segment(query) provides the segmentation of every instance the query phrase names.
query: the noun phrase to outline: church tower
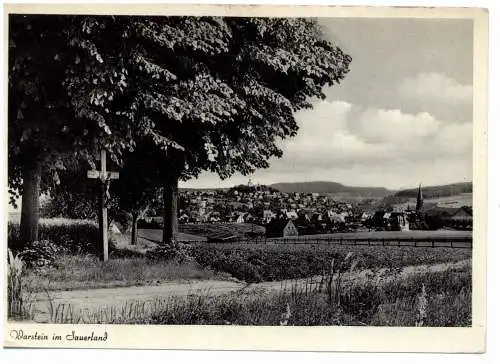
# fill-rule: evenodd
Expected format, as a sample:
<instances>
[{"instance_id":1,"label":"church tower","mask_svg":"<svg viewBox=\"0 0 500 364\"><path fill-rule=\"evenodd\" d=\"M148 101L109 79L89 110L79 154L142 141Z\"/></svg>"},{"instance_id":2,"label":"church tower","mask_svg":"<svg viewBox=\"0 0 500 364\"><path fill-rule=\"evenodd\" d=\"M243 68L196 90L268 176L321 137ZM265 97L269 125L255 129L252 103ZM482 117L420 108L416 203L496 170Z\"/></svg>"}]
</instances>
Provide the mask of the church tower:
<instances>
[{"instance_id":1,"label":"church tower","mask_svg":"<svg viewBox=\"0 0 500 364\"><path fill-rule=\"evenodd\" d=\"M423 195L422 193L421 184L419 184L418 194L417 195L416 208L416 212L419 213L420 213L423 207Z\"/></svg>"}]
</instances>

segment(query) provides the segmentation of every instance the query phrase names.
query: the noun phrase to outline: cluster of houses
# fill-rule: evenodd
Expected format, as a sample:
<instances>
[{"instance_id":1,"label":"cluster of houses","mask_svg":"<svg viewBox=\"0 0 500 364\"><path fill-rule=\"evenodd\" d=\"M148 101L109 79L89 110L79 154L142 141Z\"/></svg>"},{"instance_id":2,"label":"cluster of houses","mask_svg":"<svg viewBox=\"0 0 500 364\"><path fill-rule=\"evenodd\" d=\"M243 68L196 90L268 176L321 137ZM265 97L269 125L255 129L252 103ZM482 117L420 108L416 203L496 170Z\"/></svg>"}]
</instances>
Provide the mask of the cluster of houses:
<instances>
[{"instance_id":1,"label":"cluster of houses","mask_svg":"<svg viewBox=\"0 0 500 364\"><path fill-rule=\"evenodd\" d=\"M180 223L249 223L264 226L270 226L278 221L290 221L296 228L300 234L326 232L342 229L347 225L355 223L361 224L363 220L369 217L350 203L337 201L330 197L321 195L317 193L286 193L273 190L264 186L255 186L251 188L235 188L228 190L197 190L183 191L180 195L178 219Z\"/></svg>"},{"instance_id":2,"label":"cluster of houses","mask_svg":"<svg viewBox=\"0 0 500 364\"><path fill-rule=\"evenodd\" d=\"M424 209L422 192L419 186L415 207L389 211L385 210L365 211L352 203L335 200L329 196L316 193L288 193L280 192L264 186L236 186L228 190L194 190L182 191L180 195L178 220L180 224L231 223L248 223L266 227L266 236L271 237L321 234L347 231L370 230L395 230L400 231L439 228L445 226L467 229L472 229L472 210L463 208L446 211L438 208Z\"/></svg>"}]
</instances>

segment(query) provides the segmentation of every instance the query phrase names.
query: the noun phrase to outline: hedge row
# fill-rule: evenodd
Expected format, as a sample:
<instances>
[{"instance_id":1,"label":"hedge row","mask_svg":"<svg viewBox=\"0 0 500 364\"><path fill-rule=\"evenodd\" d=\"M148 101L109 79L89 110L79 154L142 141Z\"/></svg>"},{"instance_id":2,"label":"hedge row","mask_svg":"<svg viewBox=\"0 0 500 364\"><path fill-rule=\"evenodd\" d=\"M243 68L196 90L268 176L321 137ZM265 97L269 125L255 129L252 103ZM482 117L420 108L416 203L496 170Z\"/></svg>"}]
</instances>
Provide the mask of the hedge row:
<instances>
[{"instance_id":1,"label":"hedge row","mask_svg":"<svg viewBox=\"0 0 500 364\"><path fill-rule=\"evenodd\" d=\"M91 220L70 219L60 218L53 218L49 219L40 219L39 224L39 241L49 241L57 246L60 246L72 254L98 254L99 230L98 224ZM14 248L18 246L19 236L19 223L14 221L9 221L8 226L8 243L9 247ZM115 248L114 242L110 239L109 244L110 251Z\"/></svg>"}]
</instances>

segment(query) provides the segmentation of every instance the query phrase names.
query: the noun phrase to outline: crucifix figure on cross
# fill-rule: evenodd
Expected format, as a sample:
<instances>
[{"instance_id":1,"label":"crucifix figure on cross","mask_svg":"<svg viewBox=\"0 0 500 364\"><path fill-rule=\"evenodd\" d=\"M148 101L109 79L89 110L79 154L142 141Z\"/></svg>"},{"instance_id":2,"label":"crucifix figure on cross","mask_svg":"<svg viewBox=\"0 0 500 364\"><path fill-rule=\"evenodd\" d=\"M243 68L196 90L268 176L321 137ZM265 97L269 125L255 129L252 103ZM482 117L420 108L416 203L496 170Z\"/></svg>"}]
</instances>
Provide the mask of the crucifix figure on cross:
<instances>
[{"instance_id":1,"label":"crucifix figure on cross","mask_svg":"<svg viewBox=\"0 0 500 364\"><path fill-rule=\"evenodd\" d=\"M109 186L112 179L119 179L119 172L110 172L106 170L106 150L102 149L100 152L101 168L100 170L90 170L87 174L88 178L97 179L101 180L100 206L99 213L99 226L100 236L99 247L101 250L101 260L108 261L108 237L107 206L109 199Z\"/></svg>"}]
</instances>

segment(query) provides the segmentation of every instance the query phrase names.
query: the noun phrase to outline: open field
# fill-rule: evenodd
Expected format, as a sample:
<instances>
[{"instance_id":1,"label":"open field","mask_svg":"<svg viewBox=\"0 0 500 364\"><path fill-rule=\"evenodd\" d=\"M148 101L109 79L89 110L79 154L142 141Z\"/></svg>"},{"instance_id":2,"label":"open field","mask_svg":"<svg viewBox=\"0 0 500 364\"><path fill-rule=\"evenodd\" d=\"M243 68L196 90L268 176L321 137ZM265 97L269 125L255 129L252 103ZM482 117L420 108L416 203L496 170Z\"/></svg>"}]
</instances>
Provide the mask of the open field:
<instances>
[{"instance_id":1,"label":"open field","mask_svg":"<svg viewBox=\"0 0 500 364\"><path fill-rule=\"evenodd\" d=\"M265 235L265 228L259 225L243 223L207 223L205 224L183 224L179 225L179 231L176 235L178 241L206 241L212 239L245 239L248 235L257 234ZM162 229L139 229L138 234L139 236L155 242L160 242L162 238Z\"/></svg>"},{"instance_id":2,"label":"open field","mask_svg":"<svg viewBox=\"0 0 500 364\"><path fill-rule=\"evenodd\" d=\"M431 203L436 203L438 207L448 207L459 208L462 206L473 206L473 193L464 193L459 195L443 197L431 199L426 200L426 202Z\"/></svg>"},{"instance_id":3,"label":"open field","mask_svg":"<svg viewBox=\"0 0 500 364\"><path fill-rule=\"evenodd\" d=\"M325 245L320 248L308 244L264 245L251 244L245 245L238 245L210 244L193 246L189 252L200 265L216 272L224 272L238 279L250 282L268 281L311 277L329 270L332 261L341 261L351 254L357 262L356 269L379 269L383 268L400 269L406 266L427 264L450 263L472 258L472 250L467 248L427 248L380 246L342 246L334 244Z\"/></svg>"},{"instance_id":4,"label":"open field","mask_svg":"<svg viewBox=\"0 0 500 364\"><path fill-rule=\"evenodd\" d=\"M195 236L183 235L179 234L179 241L196 245L200 244L205 245L218 246L222 244L236 247L250 245L308 245L315 245L310 248L317 250L328 249L328 245L376 245L399 246L436 247L472 248L472 231L444 230L432 231L420 231L414 230L405 232L397 231L379 231L307 235L293 236L278 238L263 238L231 239L219 242L213 241L204 241ZM162 231L158 229L149 229L145 230L139 229L139 236L152 242L161 243Z\"/></svg>"},{"instance_id":5,"label":"open field","mask_svg":"<svg viewBox=\"0 0 500 364\"><path fill-rule=\"evenodd\" d=\"M459 208L463 206L473 206L473 198L472 193L463 193L459 195L448 196L435 198L428 198L424 199L424 208L433 206L437 207L452 208ZM415 199L410 199L409 201L402 203L393 205L394 208L401 209L405 209L409 206L411 208L415 208Z\"/></svg>"},{"instance_id":6,"label":"open field","mask_svg":"<svg viewBox=\"0 0 500 364\"><path fill-rule=\"evenodd\" d=\"M369 231L345 233L325 234L307 235L303 235L295 237L275 238L277 240L304 240L327 239L342 239L346 240L351 239L384 239L388 240L392 239L397 240L426 239L472 239L472 232L470 231L448 230L442 229L433 231L423 230L397 231Z\"/></svg>"},{"instance_id":7,"label":"open field","mask_svg":"<svg viewBox=\"0 0 500 364\"><path fill-rule=\"evenodd\" d=\"M415 230L407 231L370 231L343 233L306 235L292 236L281 238L269 238L265 240L277 240L313 240L322 239L327 240L342 239L346 240L351 239L388 239L400 240L423 239L472 239L472 231L450 230L443 229L434 231ZM152 241L161 242L162 230L158 229L139 229L139 236L143 237ZM179 233L179 240L186 241L190 241L188 234ZM194 236L193 241L200 240L198 236Z\"/></svg>"},{"instance_id":8,"label":"open field","mask_svg":"<svg viewBox=\"0 0 500 364\"><path fill-rule=\"evenodd\" d=\"M202 224L179 224L179 231L181 232L205 237L209 239L225 239L229 238L242 239L248 236L248 235L259 234L265 235L265 227L248 223L206 223Z\"/></svg>"},{"instance_id":9,"label":"open field","mask_svg":"<svg viewBox=\"0 0 500 364\"><path fill-rule=\"evenodd\" d=\"M161 242L162 240L163 233L161 229L138 229L138 236L141 238L147 239L154 242ZM207 241L207 237L196 235L180 232L176 232L176 239L179 241Z\"/></svg>"}]
</instances>

